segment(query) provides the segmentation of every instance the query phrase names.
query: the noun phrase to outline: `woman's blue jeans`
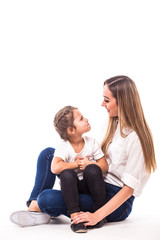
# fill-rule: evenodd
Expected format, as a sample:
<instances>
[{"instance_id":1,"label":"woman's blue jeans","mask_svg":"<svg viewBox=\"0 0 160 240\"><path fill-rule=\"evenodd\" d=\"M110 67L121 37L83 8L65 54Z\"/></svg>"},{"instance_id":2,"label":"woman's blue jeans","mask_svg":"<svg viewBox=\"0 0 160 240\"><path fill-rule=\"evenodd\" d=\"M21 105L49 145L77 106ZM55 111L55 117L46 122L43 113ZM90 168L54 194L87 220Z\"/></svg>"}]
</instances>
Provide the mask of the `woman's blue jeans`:
<instances>
[{"instance_id":1,"label":"woman's blue jeans","mask_svg":"<svg viewBox=\"0 0 160 240\"><path fill-rule=\"evenodd\" d=\"M46 213L52 216L56 217L62 214L69 217L66 206L63 199L61 191L52 189L54 185L56 176L52 173L50 169L55 149L53 148L47 148L41 152L38 158L37 165L37 171L34 186L29 199L27 202L28 207L32 200L37 200L41 211ZM112 213L106 217L107 222L112 222L121 221L127 218L131 212L134 199L134 195L125 202L116 210ZM79 194L79 199L80 207L81 211L85 211L94 212L94 206L93 201L90 195L86 194ZM106 202L108 202L121 188L110 184L106 183Z\"/></svg>"},{"instance_id":2,"label":"woman's blue jeans","mask_svg":"<svg viewBox=\"0 0 160 240\"><path fill-rule=\"evenodd\" d=\"M54 185L56 177L56 175L51 172L51 162L53 158L55 149L53 148L46 148L39 154L37 162L37 168L35 180L34 186L29 199L27 202L27 206L29 206L31 201L33 200L37 200L37 198L42 191L46 189L52 189Z\"/></svg>"}]
</instances>

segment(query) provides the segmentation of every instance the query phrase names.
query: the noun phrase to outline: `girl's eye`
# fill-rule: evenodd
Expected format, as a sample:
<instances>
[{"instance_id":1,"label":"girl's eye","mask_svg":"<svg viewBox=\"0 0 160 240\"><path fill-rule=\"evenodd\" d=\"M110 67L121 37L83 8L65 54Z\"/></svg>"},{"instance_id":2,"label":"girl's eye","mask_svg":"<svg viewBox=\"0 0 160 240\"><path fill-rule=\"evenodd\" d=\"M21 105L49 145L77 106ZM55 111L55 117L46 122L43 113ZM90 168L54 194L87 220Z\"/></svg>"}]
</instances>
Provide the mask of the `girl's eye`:
<instances>
[{"instance_id":1,"label":"girl's eye","mask_svg":"<svg viewBox=\"0 0 160 240\"><path fill-rule=\"evenodd\" d=\"M110 101L108 100L103 100L107 103Z\"/></svg>"}]
</instances>

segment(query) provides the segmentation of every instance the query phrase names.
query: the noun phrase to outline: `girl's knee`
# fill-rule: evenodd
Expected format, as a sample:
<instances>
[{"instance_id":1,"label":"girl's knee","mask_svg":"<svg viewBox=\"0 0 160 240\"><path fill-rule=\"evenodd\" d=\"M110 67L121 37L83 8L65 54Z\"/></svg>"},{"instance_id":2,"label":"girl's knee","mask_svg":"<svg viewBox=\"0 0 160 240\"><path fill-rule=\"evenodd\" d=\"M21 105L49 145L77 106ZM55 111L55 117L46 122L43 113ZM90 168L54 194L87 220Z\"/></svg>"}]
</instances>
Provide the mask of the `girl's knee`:
<instances>
[{"instance_id":1,"label":"girl's knee","mask_svg":"<svg viewBox=\"0 0 160 240\"><path fill-rule=\"evenodd\" d=\"M74 170L70 169L66 169L62 171L60 175L60 178L61 180L64 179L62 180L67 179L71 179L76 177L76 174Z\"/></svg>"},{"instance_id":2,"label":"girl's knee","mask_svg":"<svg viewBox=\"0 0 160 240\"><path fill-rule=\"evenodd\" d=\"M95 164L91 164L87 166L84 171L83 175L85 179L92 178L93 179L94 178L98 178L96 177L102 176L102 172L100 167Z\"/></svg>"},{"instance_id":3,"label":"girl's knee","mask_svg":"<svg viewBox=\"0 0 160 240\"><path fill-rule=\"evenodd\" d=\"M84 173L88 174L92 174L93 175L101 173L101 168L95 164L91 164L89 165L85 168Z\"/></svg>"}]
</instances>

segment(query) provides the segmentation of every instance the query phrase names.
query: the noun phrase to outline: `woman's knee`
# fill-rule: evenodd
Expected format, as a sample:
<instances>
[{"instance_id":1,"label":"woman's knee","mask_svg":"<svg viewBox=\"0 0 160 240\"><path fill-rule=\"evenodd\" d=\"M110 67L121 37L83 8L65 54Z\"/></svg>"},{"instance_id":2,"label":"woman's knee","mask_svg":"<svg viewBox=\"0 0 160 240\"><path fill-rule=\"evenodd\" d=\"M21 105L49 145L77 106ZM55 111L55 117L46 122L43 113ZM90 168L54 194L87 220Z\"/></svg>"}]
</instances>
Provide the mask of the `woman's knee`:
<instances>
[{"instance_id":1,"label":"woman's knee","mask_svg":"<svg viewBox=\"0 0 160 240\"><path fill-rule=\"evenodd\" d=\"M39 157L46 158L50 157L48 156L53 156L54 154L55 149L50 147L49 147L47 148L46 148L40 152Z\"/></svg>"},{"instance_id":2,"label":"woman's knee","mask_svg":"<svg viewBox=\"0 0 160 240\"><path fill-rule=\"evenodd\" d=\"M53 192L53 190L51 189L47 189L43 191L39 194L39 195L37 199L38 206L39 206L41 210L45 207L43 206L48 206L48 203L49 205L52 201L54 197Z\"/></svg>"},{"instance_id":3,"label":"woman's knee","mask_svg":"<svg viewBox=\"0 0 160 240\"><path fill-rule=\"evenodd\" d=\"M42 212L44 212L52 216L57 216L61 214L65 214L67 211L66 212L66 207L62 196L62 192L59 190L51 189L47 189L45 190L38 195L37 201L38 205Z\"/></svg>"},{"instance_id":4,"label":"woman's knee","mask_svg":"<svg viewBox=\"0 0 160 240\"><path fill-rule=\"evenodd\" d=\"M50 165L53 158L55 149L53 148L48 147L48 148L45 149L41 151L38 157L38 162L36 163L41 164L46 164L47 161Z\"/></svg>"}]
</instances>

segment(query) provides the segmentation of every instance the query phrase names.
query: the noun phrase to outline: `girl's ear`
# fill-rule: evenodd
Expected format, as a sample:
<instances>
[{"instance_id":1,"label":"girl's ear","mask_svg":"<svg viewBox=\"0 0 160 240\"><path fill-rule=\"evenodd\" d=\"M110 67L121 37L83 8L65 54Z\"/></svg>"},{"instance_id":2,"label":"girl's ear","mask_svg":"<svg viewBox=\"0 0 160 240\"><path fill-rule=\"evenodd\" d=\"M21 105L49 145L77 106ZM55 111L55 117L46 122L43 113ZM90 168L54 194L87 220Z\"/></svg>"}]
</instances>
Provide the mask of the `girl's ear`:
<instances>
[{"instance_id":1,"label":"girl's ear","mask_svg":"<svg viewBox=\"0 0 160 240\"><path fill-rule=\"evenodd\" d=\"M67 130L67 134L70 136L74 134L75 132L75 127L68 127Z\"/></svg>"}]
</instances>

